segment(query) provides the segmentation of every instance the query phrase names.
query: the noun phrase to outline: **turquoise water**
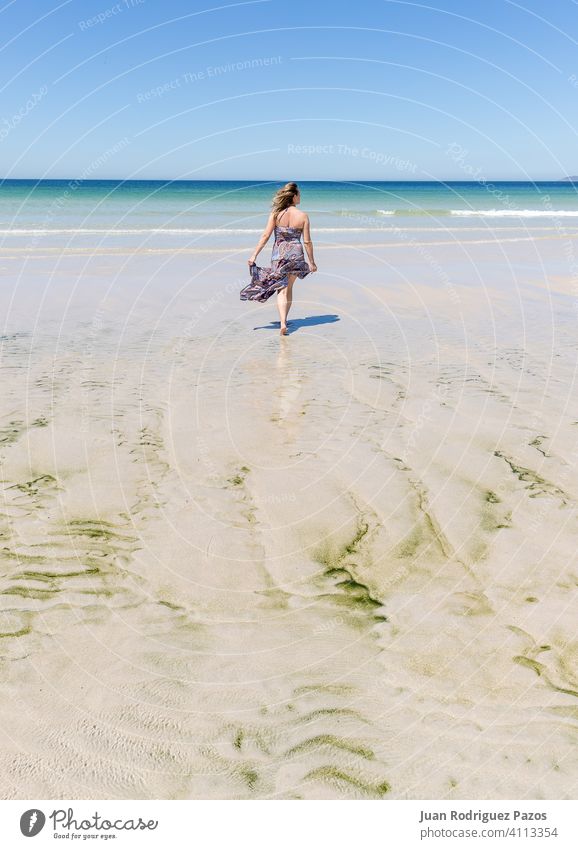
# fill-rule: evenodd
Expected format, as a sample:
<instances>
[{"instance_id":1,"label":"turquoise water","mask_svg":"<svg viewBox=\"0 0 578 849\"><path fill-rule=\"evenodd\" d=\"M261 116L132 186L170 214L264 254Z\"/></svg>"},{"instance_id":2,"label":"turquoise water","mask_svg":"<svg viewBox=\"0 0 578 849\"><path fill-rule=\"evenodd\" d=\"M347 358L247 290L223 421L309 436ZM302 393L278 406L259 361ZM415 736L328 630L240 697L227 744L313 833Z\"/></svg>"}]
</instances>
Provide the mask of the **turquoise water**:
<instances>
[{"instance_id":1,"label":"turquoise water","mask_svg":"<svg viewBox=\"0 0 578 849\"><path fill-rule=\"evenodd\" d=\"M160 231L167 235L202 235L216 232L256 232L263 227L274 191L281 184L271 182L203 181L177 182L143 181L5 180L0 183L0 238L50 233L72 237L76 234L143 235ZM554 226L557 220L578 218L578 185L560 182L525 183L519 182L445 182L363 182L301 182L302 207L311 214L313 226L322 231L363 231L396 227L426 227L487 226L491 220L492 225Z\"/></svg>"}]
</instances>

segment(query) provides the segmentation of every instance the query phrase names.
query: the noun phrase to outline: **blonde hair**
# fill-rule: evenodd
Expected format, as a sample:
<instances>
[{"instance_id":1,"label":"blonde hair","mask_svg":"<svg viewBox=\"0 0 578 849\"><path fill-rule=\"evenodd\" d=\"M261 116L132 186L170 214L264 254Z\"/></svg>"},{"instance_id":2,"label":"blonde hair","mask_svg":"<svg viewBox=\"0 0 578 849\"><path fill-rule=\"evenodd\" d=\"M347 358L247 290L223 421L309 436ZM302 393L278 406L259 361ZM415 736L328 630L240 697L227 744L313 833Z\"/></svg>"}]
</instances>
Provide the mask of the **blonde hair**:
<instances>
[{"instance_id":1,"label":"blonde hair","mask_svg":"<svg viewBox=\"0 0 578 849\"><path fill-rule=\"evenodd\" d=\"M276 193L273 198L272 205L272 212L276 220L281 212L292 205L295 197L299 192L299 186L294 182L288 182L280 189Z\"/></svg>"}]
</instances>

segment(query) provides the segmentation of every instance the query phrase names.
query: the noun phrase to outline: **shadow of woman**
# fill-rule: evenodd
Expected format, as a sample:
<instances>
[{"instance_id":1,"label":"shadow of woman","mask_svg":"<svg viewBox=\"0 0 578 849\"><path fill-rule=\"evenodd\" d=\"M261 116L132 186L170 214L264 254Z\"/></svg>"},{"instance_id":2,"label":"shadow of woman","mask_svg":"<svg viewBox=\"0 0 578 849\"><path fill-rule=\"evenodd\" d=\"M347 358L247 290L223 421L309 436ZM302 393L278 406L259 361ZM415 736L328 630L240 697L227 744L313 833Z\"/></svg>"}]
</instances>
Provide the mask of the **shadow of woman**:
<instances>
[{"instance_id":1,"label":"shadow of woman","mask_svg":"<svg viewBox=\"0 0 578 849\"><path fill-rule=\"evenodd\" d=\"M333 314L327 314L295 319L289 319L287 323L288 333L290 334L304 327L308 327L332 323L334 323L340 320L339 315ZM278 330L280 327L280 321L272 321L267 325L254 327L254 330Z\"/></svg>"}]
</instances>

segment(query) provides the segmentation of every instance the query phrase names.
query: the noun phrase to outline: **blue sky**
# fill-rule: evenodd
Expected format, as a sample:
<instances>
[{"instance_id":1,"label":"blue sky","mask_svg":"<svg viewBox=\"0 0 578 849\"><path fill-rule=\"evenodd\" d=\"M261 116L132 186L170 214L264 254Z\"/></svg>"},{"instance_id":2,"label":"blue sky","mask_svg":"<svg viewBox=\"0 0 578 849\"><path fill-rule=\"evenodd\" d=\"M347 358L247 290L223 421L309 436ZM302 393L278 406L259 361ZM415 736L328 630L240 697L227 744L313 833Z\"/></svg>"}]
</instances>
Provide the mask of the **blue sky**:
<instances>
[{"instance_id":1,"label":"blue sky","mask_svg":"<svg viewBox=\"0 0 578 849\"><path fill-rule=\"evenodd\" d=\"M578 171L578 5L572 0L541 0L468 2L444 0L420 3L368 0L346 3L305 0L257 0L243 3L173 0L0 0L0 81L2 112L0 131L0 177L179 179L555 179Z\"/></svg>"}]
</instances>

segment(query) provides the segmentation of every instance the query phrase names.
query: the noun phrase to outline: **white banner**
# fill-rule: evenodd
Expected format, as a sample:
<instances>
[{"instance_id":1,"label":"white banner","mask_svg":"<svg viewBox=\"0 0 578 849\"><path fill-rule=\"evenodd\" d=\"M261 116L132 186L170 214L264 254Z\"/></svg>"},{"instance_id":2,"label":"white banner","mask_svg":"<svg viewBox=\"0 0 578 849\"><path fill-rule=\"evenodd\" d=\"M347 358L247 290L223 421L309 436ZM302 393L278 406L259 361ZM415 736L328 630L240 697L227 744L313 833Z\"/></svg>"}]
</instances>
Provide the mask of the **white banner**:
<instances>
[{"instance_id":1,"label":"white banner","mask_svg":"<svg viewBox=\"0 0 578 849\"><path fill-rule=\"evenodd\" d=\"M84 844L124 847L186 847L256 849L307 849L314 846L349 849L366 843L378 847L439 847L490 846L494 848L524 846L574 849L578 844L576 824L577 802L557 801L378 801L169 801L165 800L91 801L34 801L0 801L0 838L2 847Z\"/></svg>"}]
</instances>

